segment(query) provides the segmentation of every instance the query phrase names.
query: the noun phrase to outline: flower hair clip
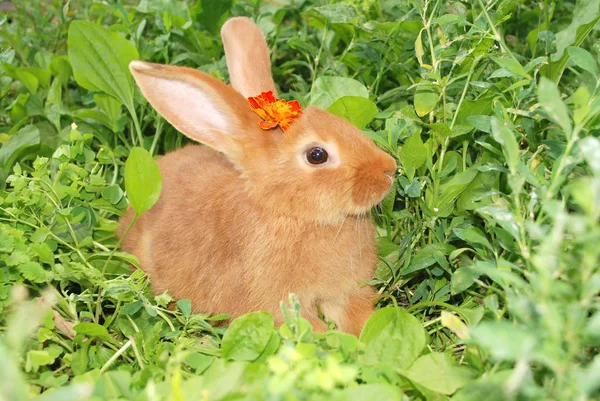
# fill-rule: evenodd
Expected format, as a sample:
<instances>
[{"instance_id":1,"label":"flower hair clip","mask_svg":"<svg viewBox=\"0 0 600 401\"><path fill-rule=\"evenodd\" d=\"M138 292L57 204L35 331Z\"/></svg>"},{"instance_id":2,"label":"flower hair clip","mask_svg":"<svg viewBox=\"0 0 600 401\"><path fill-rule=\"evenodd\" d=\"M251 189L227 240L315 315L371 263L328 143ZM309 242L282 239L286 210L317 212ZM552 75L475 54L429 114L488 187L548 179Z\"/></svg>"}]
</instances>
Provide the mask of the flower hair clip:
<instances>
[{"instance_id":1,"label":"flower hair clip","mask_svg":"<svg viewBox=\"0 0 600 401\"><path fill-rule=\"evenodd\" d=\"M252 109L262 120L259 125L262 129L266 130L274 128L278 126L285 132L289 128L296 118L302 114L302 109L298 101L294 100L289 102L283 99L279 99L275 97L272 91L266 91L257 96L247 98Z\"/></svg>"}]
</instances>

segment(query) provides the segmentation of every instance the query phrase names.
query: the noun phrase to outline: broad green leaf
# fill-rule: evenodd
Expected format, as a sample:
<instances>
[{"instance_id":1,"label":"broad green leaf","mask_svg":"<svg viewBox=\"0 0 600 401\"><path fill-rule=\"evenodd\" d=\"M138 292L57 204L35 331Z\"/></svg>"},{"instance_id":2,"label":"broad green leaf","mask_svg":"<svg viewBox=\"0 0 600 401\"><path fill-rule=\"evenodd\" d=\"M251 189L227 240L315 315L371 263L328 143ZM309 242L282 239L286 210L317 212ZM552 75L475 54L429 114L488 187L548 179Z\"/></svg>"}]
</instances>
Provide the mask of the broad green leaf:
<instances>
[{"instance_id":1,"label":"broad green leaf","mask_svg":"<svg viewBox=\"0 0 600 401\"><path fill-rule=\"evenodd\" d=\"M465 170L451 177L450 179L439 186L437 198L434 203L432 191L428 191L426 195L427 205L432 209L438 208L437 214L443 217L447 217L453 209L454 202L459 195L468 187L478 174L477 166L471 166Z\"/></svg>"},{"instance_id":2,"label":"broad green leaf","mask_svg":"<svg viewBox=\"0 0 600 401\"><path fill-rule=\"evenodd\" d=\"M433 244L428 244L415 255L408 267L402 270L402 275L407 275L416 271L424 269L437 263L443 259L456 249L453 245L442 243L435 243Z\"/></svg>"},{"instance_id":3,"label":"broad green leaf","mask_svg":"<svg viewBox=\"0 0 600 401\"><path fill-rule=\"evenodd\" d=\"M600 181L591 177L582 177L574 180L567 186L574 202L582 208L594 221L600 213Z\"/></svg>"},{"instance_id":4,"label":"broad green leaf","mask_svg":"<svg viewBox=\"0 0 600 401\"><path fill-rule=\"evenodd\" d=\"M178 307L185 317L188 318L191 316L192 310L191 301L188 299L181 299L176 302L176 303Z\"/></svg>"},{"instance_id":5,"label":"broad green leaf","mask_svg":"<svg viewBox=\"0 0 600 401\"><path fill-rule=\"evenodd\" d=\"M17 160L38 147L40 143L40 134L38 128L33 125L29 125L22 128L10 137L8 144L4 145L0 148L0 168L4 168L8 171Z\"/></svg>"},{"instance_id":6,"label":"broad green leaf","mask_svg":"<svg viewBox=\"0 0 600 401\"><path fill-rule=\"evenodd\" d=\"M148 210L158 201L162 187L162 180L159 168L156 162L150 153L144 149L139 147L134 147L131 150L125 166L125 185L128 199L132 208L139 214L143 213Z\"/></svg>"},{"instance_id":7,"label":"broad green leaf","mask_svg":"<svg viewBox=\"0 0 600 401\"><path fill-rule=\"evenodd\" d=\"M9 64L4 64L3 68L5 73L9 76L23 83L29 92L36 94L39 84L39 80L35 75L23 68L18 68L13 66Z\"/></svg>"},{"instance_id":8,"label":"broad green leaf","mask_svg":"<svg viewBox=\"0 0 600 401\"><path fill-rule=\"evenodd\" d=\"M110 118L113 123L116 123L116 120L119 118L121 106L121 102L114 98L103 94L98 93L94 95L94 100L100 109Z\"/></svg>"},{"instance_id":9,"label":"broad green leaf","mask_svg":"<svg viewBox=\"0 0 600 401\"><path fill-rule=\"evenodd\" d=\"M572 61L579 67L591 73L598 79L599 74L598 65L596 61L593 57L587 50L578 47L570 46L567 49L569 55Z\"/></svg>"},{"instance_id":10,"label":"broad green leaf","mask_svg":"<svg viewBox=\"0 0 600 401\"><path fill-rule=\"evenodd\" d=\"M591 136L583 139L579 142L579 149L585 160L595 176L600 177L600 139Z\"/></svg>"},{"instance_id":11,"label":"broad green leaf","mask_svg":"<svg viewBox=\"0 0 600 401\"><path fill-rule=\"evenodd\" d=\"M32 371L37 372L39 367L48 365L53 364L55 360L60 354L55 351L55 348L48 348L41 350L32 350L27 353L25 367L26 371Z\"/></svg>"},{"instance_id":12,"label":"broad green leaf","mask_svg":"<svg viewBox=\"0 0 600 401\"><path fill-rule=\"evenodd\" d=\"M434 352L423 356L418 359L407 369L402 373L410 380L430 390L443 394L452 394L472 381L473 373L470 369L459 365L456 362L449 354Z\"/></svg>"},{"instance_id":13,"label":"broad green leaf","mask_svg":"<svg viewBox=\"0 0 600 401\"><path fill-rule=\"evenodd\" d=\"M121 188L117 185L113 185L107 187L103 189L101 193L102 197L103 198L107 200L112 204L116 204L120 202L124 195L124 194Z\"/></svg>"},{"instance_id":14,"label":"broad green leaf","mask_svg":"<svg viewBox=\"0 0 600 401\"><path fill-rule=\"evenodd\" d=\"M471 338L490 353L495 360L502 361L515 361L524 358L531 357L534 348L537 341L536 333L530 331L524 326L517 326L507 321L485 321L470 329Z\"/></svg>"},{"instance_id":15,"label":"broad green leaf","mask_svg":"<svg viewBox=\"0 0 600 401\"><path fill-rule=\"evenodd\" d=\"M421 191L421 185L418 178L416 178L406 187L405 192L406 190L406 195L411 198L416 198L420 197Z\"/></svg>"},{"instance_id":16,"label":"broad green leaf","mask_svg":"<svg viewBox=\"0 0 600 401\"><path fill-rule=\"evenodd\" d=\"M237 318L232 321L222 340L222 358L227 359L241 361L252 361L258 358L266 348L270 340L274 327L274 321L271 314L264 312L253 312Z\"/></svg>"},{"instance_id":17,"label":"broad green leaf","mask_svg":"<svg viewBox=\"0 0 600 401\"><path fill-rule=\"evenodd\" d=\"M231 8L234 4L234 0L199 0L195 7L200 7L194 11L199 14L196 17L197 21L204 26L207 30L213 34L217 34L229 15Z\"/></svg>"},{"instance_id":18,"label":"broad green leaf","mask_svg":"<svg viewBox=\"0 0 600 401\"><path fill-rule=\"evenodd\" d=\"M328 111L351 122L355 126L362 130L375 118L379 111L376 105L370 100L364 97L352 96L345 96L335 101L328 109Z\"/></svg>"},{"instance_id":19,"label":"broad green leaf","mask_svg":"<svg viewBox=\"0 0 600 401\"><path fill-rule=\"evenodd\" d=\"M427 150L422 140L419 132L417 131L410 137L405 142L399 154L400 161L405 170L410 181L414 179L415 170L420 167L425 163L427 156Z\"/></svg>"},{"instance_id":20,"label":"broad green leaf","mask_svg":"<svg viewBox=\"0 0 600 401\"><path fill-rule=\"evenodd\" d=\"M215 357L195 352L191 354L186 358L186 363L193 369L194 369L196 374L200 374L206 370L214 361Z\"/></svg>"},{"instance_id":21,"label":"broad green leaf","mask_svg":"<svg viewBox=\"0 0 600 401\"><path fill-rule=\"evenodd\" d=\"M494 138L502 147L502 149L511 172L515 173L519 161L520 155L519 147L513 131L504 123L495 117L492 117L491 122L492 133Z\"/></svg>"},{"instance_id":22,"label":"broad green leaf","mask_svg":"<svg viewBox=\"0 0 600 401\"><path fill-rule=\"evenodd\" d=\"M38 262L33 261L29 261L18 265L19 270L25 279L37 283L42 283L48 281L51 277L51 272L45 270Z\"/></svg>"},{"instance_id":23,"label":"broad green leaf","mask_svg":"<svg viewBox=\"0 0 600 401\"><path fill-rule=\"evenodd\" d=\"M359 340L365 344L365 350L360 359L364 365L375 366L393 366L399 368L408 368L421 353L425 345L425 333L420 321L402 308L386 307L375 312L366 323Z\"/></svg>"},{"instance_id":24,"label":"broad green leaf","mask_svg":"<svg viewBox=\"0 0 600 401\"><path fill-rule=\"evenodd\" d=\"M459 238L471 244L477 244L482 245L489 249L489 250L493 250L492 246L481 230L476 227L472 226L465 228L455 228L453 231Z\"/></svg>"},{"instance_id":25,"label":"broad green leaf","mask_svg":"<svg viewBox=\"0 0 600 401\"><path fill-rule=\"evenodd\" d=\"M480 277L481 273L469 266L464 266L459 268L452 274L451 283L451 293L454 295L459 294L467 289L474 284L475 280Z\"/></svg>"},{"instance_id":26,"label":"broad green leaf","mask_svg":"<svg viewBox=\"0 0 600 401\"><path fill-rule=\"evenodd\" d=\"M600 19L600 2L597 0L578 0L575 5L571 22L568 27L556 34L556 51L551 57L552 64L549 70L551 75L549 77L554 83L558 83L567 64L570 55L566 51L569 46L579 46L589 34Z\"/></svg>"},{"instance_id":27,"label":"broad green leaf","mask_svg":"<svg viewBox=\"0 0 600 401\"><path fill-rule=\"evenodd\" d=\"M117 32L112 32L105 28L92 22L82 21L73 21L69 27L68 38L68 54L75 78L78 84L87 89L95 91L102 91L121 101L129 110L133 110L133 94L134 88L133 79L129 71L128 66L131 61L139 58L136 47Z\"/></svg>"},{"instance_id":28,"label":"broad green leaf","mask_svg":"<svg viewBox=\"0 0 600 401\"><path fill-rule=\"evenodd\" d=\"M515 240L520 240L519 227L512 215L509 211L496 206L486 206L478 209L477 210L478 213L484 216L488 216L492 221L498 224L508 232L510 233Z\"/></svg>"},{"instance_id":29,"label":"broad green leaf","mask_svg":"<svg viewBox=\"0 0 600 401\"><path fill-rule=\"evenodd\" d=\"M351 23L359 18L358 14L353 6L345 4L331 4L312 8L307 12L317 12L327 19L330 23L334 24L347 23Z\"/></svg>"},{"instance_id":30,"label":"broad green leaf","mask_svg":"<svg viewBox=\"0 0 600 401\"><path fill-rule=\"evenodd\" d=\"M95 323L89 322L83 322L73 326L73 330L79 334L82 334L91 337L109 337L108 331L105 327Z\"/></svg>"},{"instance_id":31,"label":"broad green leaf","mask_svg":"<svg viewBox=\"0 0 600 401\"><path fill-rule=\"evenodd\" d=\"M557 87L553 82L543 76L540 81L537 93L539 103L544 111L547 118L559 125L567 135L571 133L572 127L569 114L568 109L562 99L559 91Z\"/></svg>"},{"instance_id":32,"label":"broad green leaf","mask_svg":"<svg viewBox=\"0 0 600 401\"><path fill-rule=\"evenodd\" d=\"M342 77L319 77L314 82L311 89L310 100L310 105L324 109L328 109L331 105L339 99L346 96L356 96L365 98L369 98L369 93L366 87L358 81L350 78Z\"/></svg>"},{"instance_id":33,"label":"broad green leaf","mask_svg":"<svg viewBox=\"0 0 600 401\"><path fill-rule=\"evenodd\" d=\"M389 384L383 383L379 383L375 384L365 384L347 388L343 390L341 399L345 401L398 401L402 400L402 395L398 388Z\"/></svg>"},{"instance_id":34,"label":"broad green leaf","mask_svg":"<svg viewBox=\"0 0 600 401\"><path fill-rule=\"evenodd\" d=\"M434 109L440 98L440 94L434 86L430 84L428 86L426 81L422 81L422 85L417 87L416 92L414 98L414 104L416 112L419 117L423 117Z\"/></svg>"},{"instance_id":35,"label":"broad green leaf","mask_svg":"<svg viewBox=\"0 0 600 401\"><path fill-rule=\"evenodd\" d=\"M526 76L527 74L522 65L517 61L512 58L506 58L492 57L493 61L494 61L500 66L511 72L516 75L522 77Z\"/></svg>"},{"instance_id":36,"label":"broad green leaf","mask_svg":"<svg viewBox=\"0 0 600 401\"><path fill-rule=\"evenodd\" d=\"M483 132L487 133L491 133L491 116L477 115L473 115L475 116L471 116L467 117L467 120L469 124L470 124L477 129Z\"/></svg>"},{"instance_id":37,"label":"broad green leaf","mask_svg":"<svg viewBox=\"0 0 600 401\"><path fill-rule=\"evenodd\" d=\"M513 372L505 370L486 375L456 392L450 400L455 401L504 401L511 398L511 394L507 390L505 384L510 378Z\"/></svg>"},{"instance_id":38,"label":"broad green leaf","mask_svg":"<svg viewBox=\"0 0 600 401\"><path fill-rule=\"evenodd\" d=\"M85 373L86 371L89 359L88 356L88 348L89 347L85 346L79 349L72 354L71 367L75 375L80 375Z\"/></svg>"}]
</instances>

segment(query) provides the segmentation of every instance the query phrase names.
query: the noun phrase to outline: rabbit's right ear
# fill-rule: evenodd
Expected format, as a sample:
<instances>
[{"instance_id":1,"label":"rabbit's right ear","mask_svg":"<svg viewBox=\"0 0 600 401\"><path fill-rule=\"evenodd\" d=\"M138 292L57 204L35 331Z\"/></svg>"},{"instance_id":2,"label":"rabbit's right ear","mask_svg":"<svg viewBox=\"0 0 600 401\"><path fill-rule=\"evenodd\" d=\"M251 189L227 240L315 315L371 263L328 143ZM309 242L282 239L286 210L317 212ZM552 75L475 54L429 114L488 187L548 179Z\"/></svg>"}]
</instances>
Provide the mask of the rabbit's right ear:
<instances>
[{"instance_id":1,"label":"rabbit's right ear","mask_svg":"<svg viewBox=\"0 0 600 401\"><path fill-rule=\"evenodd\" d=\"M235 163L243 156L243 148L253 127L258 127L259 118L252 111L246 99L229 86L205 73L190 68L156 64L139 61L131 61L129 68L142 92L151 105L168 121L186 136L224 153Z\"/></svg>"},{"instance_id":2,"label":"rabbit's right ear","mask_svg":"<svg viewBox=\"0 0 600 401\"><path fill-rule=\"evenodd\" d=\"M230 79L231 86L242 94L246 98L256 96L265 91L271 91L277 96L272 74L269 52L263 33L253 21L245 17L236 17L228 20L222 27L221 32Z\"/></svg>"}]
</instances>

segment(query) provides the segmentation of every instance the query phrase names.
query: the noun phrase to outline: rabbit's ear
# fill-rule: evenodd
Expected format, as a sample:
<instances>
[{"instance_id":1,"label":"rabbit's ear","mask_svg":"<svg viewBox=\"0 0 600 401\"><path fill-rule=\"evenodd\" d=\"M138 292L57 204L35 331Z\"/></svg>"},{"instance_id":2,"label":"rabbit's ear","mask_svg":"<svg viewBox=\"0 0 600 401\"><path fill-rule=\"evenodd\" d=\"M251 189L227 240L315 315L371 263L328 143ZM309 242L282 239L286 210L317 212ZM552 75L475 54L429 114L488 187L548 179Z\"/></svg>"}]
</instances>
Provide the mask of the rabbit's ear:
<instances>
[{"instance_id":1,"label":"rabbit's ear","mask_svg":"<svg viewBox=\"0 0 600 401\"><path fill-rule=\"evenodd\" d=\"M252 111L246 99L229 86L207 74L190 68L164 65L135 61L131 61L129 68L142 92L149 102L165 119L186 136L224 153L235 163L241 155L245 138L253 126L258 126L259 119Z\"/></svg>"},{"instance_id":2,"label":"rabbit's ear","mask_svg":"<svg viewBox=\"0 0 600 401\"><path fill-rule=\"evenodd\" d=\"M277 96L272 74L269 52L263 33L253 21L245 17L237 17L228 20L222 27L221 32L230 79L231 85L245 97L256 96L265 91L271 91Z\"/></svg>"}]
</instances>

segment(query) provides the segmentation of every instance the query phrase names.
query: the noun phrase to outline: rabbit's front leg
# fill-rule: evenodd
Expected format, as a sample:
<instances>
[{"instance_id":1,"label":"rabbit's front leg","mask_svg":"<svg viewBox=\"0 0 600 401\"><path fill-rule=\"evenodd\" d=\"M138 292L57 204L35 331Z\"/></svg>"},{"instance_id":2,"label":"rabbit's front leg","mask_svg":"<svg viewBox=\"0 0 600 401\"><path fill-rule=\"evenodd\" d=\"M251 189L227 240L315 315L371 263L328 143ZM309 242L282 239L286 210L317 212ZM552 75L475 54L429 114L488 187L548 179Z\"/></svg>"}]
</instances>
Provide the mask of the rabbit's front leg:
<instances>
[{"instance_id":1,"label":"rabbit's front leg","mask_svg":"<svg viewBox=\"0 0 600 401\"><path fill-rule=\"evenodd\" d=\"M351 293L343 302L335 301L324 302L321 306L324 315L334 320L339 330L357 336L359 336L367 320L374 313L374 302L376 298L376 292L370 287L366 286L359 289L355 292Z\"/></svg>"}]
</instances>

